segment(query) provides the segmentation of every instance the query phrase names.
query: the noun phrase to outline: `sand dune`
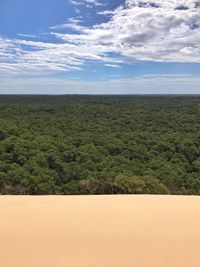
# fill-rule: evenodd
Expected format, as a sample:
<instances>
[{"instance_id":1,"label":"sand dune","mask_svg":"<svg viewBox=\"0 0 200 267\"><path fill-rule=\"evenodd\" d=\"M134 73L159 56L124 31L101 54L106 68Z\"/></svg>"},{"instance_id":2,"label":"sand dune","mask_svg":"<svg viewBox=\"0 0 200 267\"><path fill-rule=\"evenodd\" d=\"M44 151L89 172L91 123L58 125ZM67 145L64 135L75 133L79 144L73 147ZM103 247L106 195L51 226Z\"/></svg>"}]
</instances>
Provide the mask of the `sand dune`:
<instances>
[{"instance_id":1,"label":"sand dune","mask_svg":"<svg viewBox=\"0 0 200 267\"><path fill-rule=\"evenodd\" d=\"M164 196L121 196L52 196L44 197L0 196L0 267L6 267L119 267L188 267L200 267L200 197Z\"/></svg>"}]
</instances>

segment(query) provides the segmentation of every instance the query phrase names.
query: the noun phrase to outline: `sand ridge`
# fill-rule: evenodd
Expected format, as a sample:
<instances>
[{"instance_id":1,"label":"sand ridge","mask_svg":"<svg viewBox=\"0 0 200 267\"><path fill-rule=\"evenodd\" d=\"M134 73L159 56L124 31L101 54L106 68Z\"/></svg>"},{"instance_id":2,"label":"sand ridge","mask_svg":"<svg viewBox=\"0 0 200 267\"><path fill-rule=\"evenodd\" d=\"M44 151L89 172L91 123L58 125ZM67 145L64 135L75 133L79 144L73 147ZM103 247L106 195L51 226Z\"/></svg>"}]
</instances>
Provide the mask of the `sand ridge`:
<instances>
[{"instance_id":1,"label":"sand ridge","mask_svg":"<svg viewBox=\"0 0 200 267\"><path fill-rule=\"evenodd\" d=\"M110 267L194 267L200 266L200 197L188 196L175 196L116 195L112 196L0 196L0 266L5 267Z\"/></svg>"}]
</instances>

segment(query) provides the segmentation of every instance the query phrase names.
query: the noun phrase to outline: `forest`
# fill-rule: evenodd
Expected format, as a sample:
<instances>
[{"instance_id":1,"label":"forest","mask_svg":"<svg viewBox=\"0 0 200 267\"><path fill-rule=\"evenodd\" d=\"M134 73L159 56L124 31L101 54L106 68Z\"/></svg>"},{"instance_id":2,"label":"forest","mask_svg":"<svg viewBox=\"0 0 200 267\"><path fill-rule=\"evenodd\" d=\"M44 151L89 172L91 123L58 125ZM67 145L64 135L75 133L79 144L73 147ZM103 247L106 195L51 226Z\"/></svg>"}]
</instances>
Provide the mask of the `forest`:
<instances>
[{"instance_id":1,"label":"forest","mask_svg":"<svg viewBox=\"0 0 200 267\"><path fill-rule=\"evenodd\" d=\"M76 95L56 96L0 95L0 194L29 194L34 195L55 194L59 195L86 194L186 194L200 195L200 96L150 96L86 96Z\"/></svg>"}]
</instances>

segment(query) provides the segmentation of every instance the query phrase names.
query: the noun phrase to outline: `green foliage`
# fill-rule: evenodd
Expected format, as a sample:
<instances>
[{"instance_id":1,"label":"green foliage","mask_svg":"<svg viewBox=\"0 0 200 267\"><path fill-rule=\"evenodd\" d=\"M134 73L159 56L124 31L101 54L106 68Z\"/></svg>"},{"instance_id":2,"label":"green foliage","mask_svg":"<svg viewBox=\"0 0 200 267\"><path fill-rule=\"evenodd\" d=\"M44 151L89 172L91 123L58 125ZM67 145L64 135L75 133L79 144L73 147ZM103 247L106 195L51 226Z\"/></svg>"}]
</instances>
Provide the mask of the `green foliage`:
<instances>
[{"instance_id":1,"label":"green foliage","mask_svg":"<svg viewBox=\"0 0 200 267\"><path fill-rule=\"evenodd\" d=\"M145 185L142 179L140 179L137 177L132 177L118 176L115 181L114 186L115 187L115 191L120 193L123 194L139 194L143 193L143 192Z\"/></svg>"},{"instance_id":2,"label":"green foliage","mask_svg":"<svg viewBox=\"0 0 200 267\"><path fill-rule=\"evenodd\" d=\"M0 96L0 194L134 194L200 194L200 97L160 96L67 96Z\"/></svg>"},{"instance_id":3,"label":"green foliage","mask_svg":"<svg viewBox=\"0 0 200 267\"><path fill-rule=\"evenodd\" d=\"M138 177L127 177L123 175L121 175L116 178L114 183L115 191L116 193L129 194L169 194L170 192L167 187L156 179L150 176Z\"/></svg>"}]
</instances>

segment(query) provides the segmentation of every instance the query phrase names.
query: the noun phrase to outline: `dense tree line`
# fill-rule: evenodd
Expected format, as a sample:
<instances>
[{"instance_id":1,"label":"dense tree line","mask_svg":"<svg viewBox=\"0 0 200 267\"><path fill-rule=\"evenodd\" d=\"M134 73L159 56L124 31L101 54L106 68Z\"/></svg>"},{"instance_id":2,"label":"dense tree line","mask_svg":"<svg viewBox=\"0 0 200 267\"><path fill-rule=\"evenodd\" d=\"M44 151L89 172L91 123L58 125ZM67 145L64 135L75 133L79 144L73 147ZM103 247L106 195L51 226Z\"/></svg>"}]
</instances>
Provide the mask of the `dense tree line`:
<instances>
[{"instance_id":1,"label":"dense tree line","mask_svg":"<svg viewBox=\"0 0 200 267\"><path fill-rule=\"evenodd\" d=\"M157 194L200 194L200 97L195 96L88 96L0 96L0 194L121 194L125 193L146 194L150 193Z\"/></svg>"}]
</instances>

